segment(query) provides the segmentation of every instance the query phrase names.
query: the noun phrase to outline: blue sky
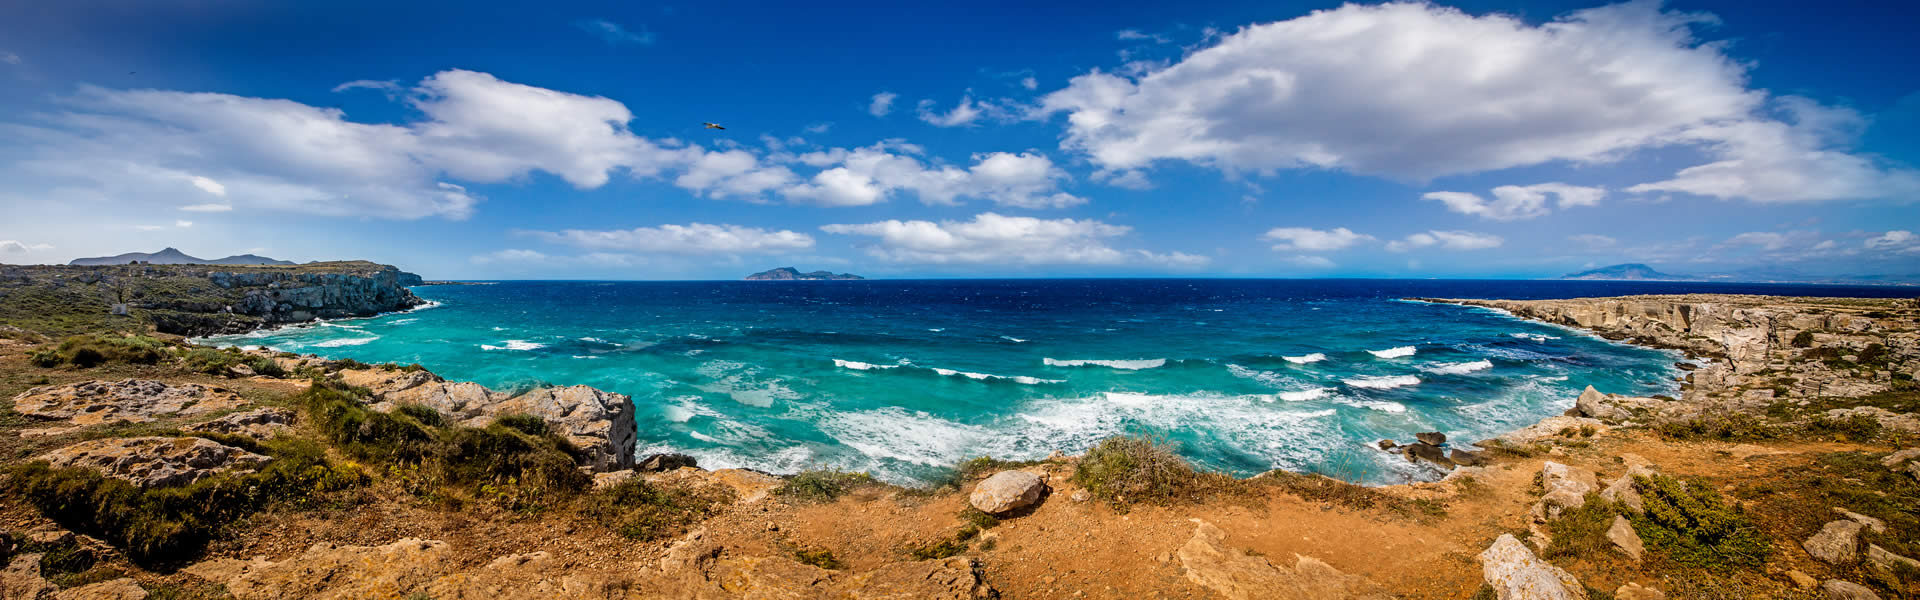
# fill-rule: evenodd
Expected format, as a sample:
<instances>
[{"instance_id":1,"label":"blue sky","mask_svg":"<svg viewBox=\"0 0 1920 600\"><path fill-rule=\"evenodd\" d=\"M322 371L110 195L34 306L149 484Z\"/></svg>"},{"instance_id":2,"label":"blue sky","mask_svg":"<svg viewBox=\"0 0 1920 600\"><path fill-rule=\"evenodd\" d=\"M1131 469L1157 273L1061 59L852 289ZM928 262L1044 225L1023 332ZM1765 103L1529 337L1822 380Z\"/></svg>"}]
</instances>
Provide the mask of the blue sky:
<instances>
[{"instance_id":1,"label":"blue sky","mask_svg":"<svg viewBox=\"0 0 1920 600\"><path fill-rule=\"evenodd\" d=\"M1775 3L1729 2L1361 4L1267 2L768 5L724 2L386 3L116 2L84 1L0 6L0 262L34 263L173 246L202 257L251 252L295 260L365 257L441 278L728 279L783 264L884 276L1549 276L1598 265L1641 261L1675 273L1787 268L1808 273L1920 273L1920 72L1913 6L1885 2Z\"/></svg>"}]
</instances>

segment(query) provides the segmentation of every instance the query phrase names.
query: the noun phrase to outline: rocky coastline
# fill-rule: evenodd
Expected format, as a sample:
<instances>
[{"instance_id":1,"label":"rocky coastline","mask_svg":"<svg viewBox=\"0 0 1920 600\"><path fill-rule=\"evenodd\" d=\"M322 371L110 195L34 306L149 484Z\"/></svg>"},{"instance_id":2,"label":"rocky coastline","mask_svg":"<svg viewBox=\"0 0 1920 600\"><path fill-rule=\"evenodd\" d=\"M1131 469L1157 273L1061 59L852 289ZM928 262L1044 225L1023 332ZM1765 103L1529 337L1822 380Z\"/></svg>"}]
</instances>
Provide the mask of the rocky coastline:
<instances>
[{"instance_id":1,"label":"rocky coastline","mask_svg":"<svg viewBox=\"0 0 1920 600\"><path fill-rule=\"evenodd\" d=\"M1667 296L1534 301L1428 300L1496 310L1698 357L1677 398L1623 396L1589 388L1567 413L1471 446L1439 432L1408 432L1411 442L1380 447L1448 472L1441 481L1368 488L1320 477L1274 471L1244 480L1198 472L1149 442L1116 437L1082 454L1035 461L969 460L947 486L912 491L829 470L777 475L733 469L707 470L683 455L634 456L635 410L628 397L578 385L505 393L409 367L258 351L175 349L194 375L157 366L23 367L37 345L0 339L0 380L13 390L3 449L30 462L7 471L18 488L50 490L34 479L88 471L156 494L266 478L300 455L287 449L317 438L350 461L316 462L342 511L276 509L227 527L205 557L180 564L77 571L50 557L85 551L102 564L124 565L137 550L85 521L68 521L29 491L1 514L0 555L13 554L0 581L9 598L144 597L147 589L211 589L205 597L666 598L929 598L1050 597L1584 599L1608 591L1614 598L1765 597L1899 598L1918 592L1920 517L1897 507L1920 494L1920 421L1913 382L1920 369L1920 307L1911 302L1711 296ZM557 448L578 476L530 471L512 478L452 481L460 471L435 467L458 459L500 466L489 453L532 456ZM383 455L382 436L407 436L408 427L430 433L427 445ZM1727 528L1734 537L1708 539L1662 520L1673 516ZM575 500L549 499L536 488L576 480ZM1721 549L1714 567L1691 566L1682 553ZM228 358L212 367L188 356L207 351Z\"/></svg>"},{"instance_id":2,"label":"rocky coastline","mask_svg":"<svg viewBox=\"0 0 1920 600\"><path fill-rule=\"evenodd\" d=\"M100 330L132 331L147 328L163 333L189 337L241 333L269 327L328 319L363 317L414 308L426 303L407 288L424 283L419 276L391 266L362 261L339 261L288 265L208 265L0 266L0 317L17 327L61 333L83 333Z\"/></svg>"}]
</instances>

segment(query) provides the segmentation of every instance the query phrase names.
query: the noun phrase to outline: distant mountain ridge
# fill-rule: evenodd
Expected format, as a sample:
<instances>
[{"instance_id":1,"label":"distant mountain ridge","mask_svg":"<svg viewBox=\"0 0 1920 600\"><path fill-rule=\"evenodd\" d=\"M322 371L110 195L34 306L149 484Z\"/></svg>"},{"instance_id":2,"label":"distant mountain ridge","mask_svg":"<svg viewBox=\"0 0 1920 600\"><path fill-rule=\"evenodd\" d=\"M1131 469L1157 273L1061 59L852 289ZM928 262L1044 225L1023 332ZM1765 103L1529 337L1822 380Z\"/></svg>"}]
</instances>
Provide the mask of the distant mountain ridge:
<instances>
[{"instance_id":1,"label":"distant mountain ridge","mask_svg":"<svg viewBox=\"0 0 1920 600\"><path fill-rule=\"evenodd\" d=\"M298 263L249 254L235 255L217 259L202 259L188 255L172 247L168 247L158 252L150 253L135 252L106 257L76 258L68 264L75 266L92 266L128 264L137 261L149 264L246 265L294 265Z\"/></svg>"},{"instance_id":2,"label":"distant mountain ridge","mask_svg":"<svg viewBox=\"0 0 1920 600\"><path fill-rule=\"evenodd\" d=\"M836 280L863 280L866 278L850 273L842 273L838 274L827 271L818 271L802 273L793 267L781 267L746 276L744 280L755 281L813 281Z\"/></svg>"},{"instance_id":3,"label":"distant mountain ridge","mask_svg":"<svg viewBox=\"0 0 1920 600\"><path fill-rule=\"evenodd\" d=\"M1662 272L1640 263L1625 263L1582 271L1561 276L1560 280L1617 281L1723 282L1728 283L1779 283L1869 285L1920 285L1920 274L1874 274L1810 275L1784 267L1754 267L1726 273L1692 274L1675 274Z\"/></svg>"}]
</instances>

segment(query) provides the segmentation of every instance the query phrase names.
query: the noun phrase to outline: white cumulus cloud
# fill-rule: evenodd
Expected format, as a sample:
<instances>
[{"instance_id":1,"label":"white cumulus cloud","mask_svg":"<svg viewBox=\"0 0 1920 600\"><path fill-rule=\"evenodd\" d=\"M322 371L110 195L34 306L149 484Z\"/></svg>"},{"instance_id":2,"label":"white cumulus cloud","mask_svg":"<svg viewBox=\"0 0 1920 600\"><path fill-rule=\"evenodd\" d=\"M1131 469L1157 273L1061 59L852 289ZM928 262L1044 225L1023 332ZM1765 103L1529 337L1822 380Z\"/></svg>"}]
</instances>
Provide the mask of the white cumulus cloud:
<instances>
[{"instance_id":1,"label":"white cumulus cloud","mask_svg":"<svg viewBox=\"0 0 1920 600\"><path fill-rule=\"evenodd\" d=\"M988 212L979 214L969 221L892 220L861 224L834 224L821 227L829 233L877 238L866 250L872 256L894 262L928 264L1088 265L1113 265L1141 264L1180 268L1198 267L1209 263L1208 257L1179 252L1165 253L1118 249L1109 245L1108 240L1129 234L1130 228L1094 220L1058 219L1006 216Z\"/></svg>"},{"instance_id":2,"label":"white cumulus cloud","mask_svg":"<svg viewBox=\"0 0 1920 600\"><path fill-rule=\"evenodd\" d=\"M954 127L971 125L981 117L985 112L982 105L976 102L969 96L963 96L957 105L943 114L936 111L936 103L932 100L922 100L917 107L917 115L920 120L938 127Z\"/></svg>"},{"instance_id":3,"label":"white cumulus cloud","mask_svg":"<svg viewBox=\"0 0 1920 600\"><path fill-rule=\"evenodd\" d=\"M1344 227L1325 230L1296 227L1284 227L1270 230L1263 235L1262 239L1273 242L1272 249L1278 251L1327 251L1344 249L1365 241L1373 240L1373 236L1356 233Z\"/></svg>"},{"instance_id":4,"label":"white cumulus cloud","mask_svg":"<svg viewBox=\"0 0 1920 600\"><path fill-rule=\"evenodd\" d=\"M1425 232L1411 234L1400 240L1391 241L1386 245L1389 251L1398 252L1431 247L1448 250L1476 250L1500 247L1504 242L1503 238L1495 235L1477 232L1454 230L1430 230Z\"/></svg>"},{"instance_id":5,"label":"white cumulus cloud","mask_svg":"<svg viewBox=\"0 0 1920 600\"><path fill-rule=\"evenodd\" d=\"M549 242L587 249L655 253L688 254L736 254L777 252L801 250L813 247L815 240L809 235L788 230L772 230L728 224L708 224L695 222L685 225L674 224L618 230L523 231L518 233Z\"/></svg>"},{"instance_id":6,"label":"white cumulus cloud","mask_svg":"<svg viewBox=\"0 0 1920 600\"><path fill-rule=\"evenodd\" d=\"M893 102L897 99L898 95L894 93L884 91L875 94L871 97L867 112L876 117L883 117L891 112Z\"/></svg>"},{"instance_id":7,"label":"white cumulus cloud","mask_svg":"<svg viewBox=\"0 0 1920 600\"><path fill-rule=\"evenodd\" d=\"M1488 200L1472 193L1441 191L1424 194L1421 198L1443 202L1449 211L1500 221L1522 220L1544 216L1553 210L1548 201L1549 194L1558 199L1557 207L1562 209L1580 206L1596 206L1606 193L1603 188L1577 186L1560 183L1544 183L1525 186L1510 185L1495 187L1491 192L1494 199Z\"/></svg>"},{"instance_id":8,"label":"white cumulus cloud","mask_svg":"<svg viewBox=\"0 0 1920 600\"><path fill-rule=\"evenodd\" d=\"M1573 12L1537 26L1503 14L1474 15L1430 3L1348 4L1284 21L1248 26L1170 64L1136 64L1119 72L1093 71L1073 78L1067 87L1046 95L1030 116L1067 115L1062 148L1085 154L1098 168L1116 170L1146 168L1160 161L1188 161L1235 172L1317 167L1412 181L1555 162L1609 164L1642 149L1680 145L1703 150L1711 163L1681 170L1674 179L1629 189L1635 193L1678 192L1767 202L1882 197L1914 189L1915 174L1846 152L1835 132L1846 116L1805 100L1770 100L1768 92L1747 88L1749 65L1726 56L1726 44L1696 40L1693 26L1716 21L1709 15L1663 10L1657 1L1640 0Z\"/></svg>"},{"instance_id":9,"label":"white cumulus cloud","mask_svg":"<svg viewBox=\"0 0 1920 600\"><path fill-rule=\"evenodd\" d=\"M28 244L15 240L0 240L0 253L24 253L30 251L49 250L54 247L45 243Z\"/></svg>"}]
</instances>

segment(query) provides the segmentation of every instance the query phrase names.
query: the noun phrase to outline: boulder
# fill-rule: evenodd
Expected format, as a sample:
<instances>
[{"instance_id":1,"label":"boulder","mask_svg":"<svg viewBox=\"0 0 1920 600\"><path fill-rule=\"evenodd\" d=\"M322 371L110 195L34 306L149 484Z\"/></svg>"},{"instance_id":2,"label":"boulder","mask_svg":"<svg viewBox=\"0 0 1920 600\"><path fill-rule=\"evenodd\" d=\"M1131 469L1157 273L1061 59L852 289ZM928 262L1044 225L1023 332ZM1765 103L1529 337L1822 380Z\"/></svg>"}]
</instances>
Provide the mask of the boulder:
<instances>
[{"instance_id":1,"label":"boulder","mask_svg":"<svg viewBox=\"0 0 1920 600\"><path fill-rule=\"evenodd\" d=\"M51 598L57 588L42 577L39 564L43 555L38 553L15 555L4 570L0 570L0 598L11 600L43 600Z\"/></svg>"},{"instance_id":2,"label":"boulder","mask_svg":"<svg viewBox=\"0 0 1920 600\"><path fill-rule=\"evenodd\" d=\"M1881 463L1887 468L1897 470L1908 462L1916 459L1920 459L1920 447L1915 447L1896 451L1881 459Z\"/></svg>"},{"instance_id":3,"label":"boulder","mask_svg":"<svg viewBox=\"0 0 1920 600\"><path fill-rule=\"evenodd\" d=\"M1422 442L1417 442L1399 448L1403 455L1408 461L1422 460L1444 468L1450 468L1455 465L1447 457L1446 452L1439 447Z\"/></svg>"},{"instance_id":4,"label":"boulder","mask_svg":"<svg viewBox=\"0 0 1920 600\"><path fill-rule=\"evenodd\" d=\"M1604 433L1610 429L1606 424L1596 419L1580 417L1560 416L1553 416L1541 420L1533 425L1504 434L1495 439L1511 445L1525 445L1546 440L1560 439L1562 430L1579 430L1584 427L1590 427L1597 433Z\"/></svg>"},{"instance_id":5,"label":"boulder","mask_svg":"<svg viewBox=\"0 0 1920 600\"><path fill-rule=\"evenodd\" d=\"M611 488L620 484L639 475L639 472L632 470L623 470L619 471L612 471L593 474L593 488L596 490Z\"/></svg>"},{"instance_id":6,"label":"boulder","mask_svg":"<svg viewBox=\"0 0 1920 600\"><path fill-rule=\"evenodd\" d=\"M1398 445L1396 441L1389 439L1384 439L1377 442L1377 447L1383 451L1390 451L1397 447Z\"/></svg>"},{"instance_id":7,"label":"boulder","mask_svg":"<svg viewBox=\"0 0 1920 600\"><path fill-rule=\"evenodd\" d=\"M114 382L97 380L67 384L35 387L13 397L14 411L33 419L63 422L77 427L119 422L148 422L162 418L208 414L236 409L246 404L244 398L229 390L192 383L172 384L149 380L130 379Z\"/></svg>"},{"instance_id":8,"label":"boulder","mask_svg":"<svg viewBox=\"0 0 1920 600\"><path fill-rule=\"evenodd\" d=\"M1586 494L1596 489L1596 476L1590 471L1571 467L1557 462L1548 461L1543 464L1540 476L1544 491L1543 496L1533 509L1536 520L1545 521L1557 518L1566 510L1584 506Z\"/></svg>"},{"instance_id":9,"label":"boulder","mask_svg":"<svg viewBox=\"0 0 1920 600\"><path fill-rule=\"evenodd\" d=\"M1873 406L1856 406L1851 408L1829 410L1825 413L1828 418L1834 420L1845 420L1857 417L1865 417L1877 421L1882 428L1890 430L1908 433L1920 433L1920 416L1904 413L1897 413Z\"/></svg>"},{"instance_id":10,"label":"boulder","mask_svg":"<svg viewBox=\"0 0 1920 600\"><path fill-rule=\"evenodd\" d=\"M1418 442L1434 446L1445 445L1447 437L1444 433L1438 432L1424 432L1422 433L1416 433L1415 436Z\"/></svg>"},{"instance_id":11,"label":"boulder","mask_svg":"<svg viewBox=\"0 0 1920 600\"><path fill-rule=\"evenodd\" d=\"M133 438L106 438L84 441L41 455L37 459L46 461L56 468L78 467L92 469L104 475L129 481L142 487L174 486L185 485L225 472L249 472L267 461L268 457L201 438L137 437Z\"/></svg>"},{"instance_id":12,"label":"boulder","mask_svg":"<svg viewBox=\"0 0 1920 600\"><path fill-rule=\"evenodd\" d=\"M553 432L566 439L583 454L584 464L598 473L633 468L637 437L635 410L630 397L585 386L541 387L513 397L470 382L448 382L426 371L374 369L353 369L340 372L347 384L368 388L376 401L371 408L388 412L401 405L412 404L433 408L453 422L471 426L483 426L500 416L514 414L530 415L544 419Z\"/></svg>"},{"instance_id":13,"label":"boulder","mask_svg":"<svg viewBox=\"0 0 1920 600\"><path fill-rule=\"evenodd\" d=\"M1869 544L1866 553L1866 564L1870 567L1890 573L1899 573L1903 570L1910 572L1920 572L1920 561L1891 552L1876 544Z\"/></svg>"},{"instance_id":14,"label":"boulder","mask_svg":"<svg viewBox=\"0 0 1920 600\"><path fill-rule=\"evenodd\" d=\"M1250 555L1241 550L1225 545L1226 532L1209 523L1195 518L1197 525L1194 536L1175 553L1189 581L1230 600L1286 598L1339 600L1348 599L1384 600L1391 597L1362 576L1345 574L1324 562L1311 557L1296 555L1292 568L1274 565L1263 557Z\"/></svg>"},{"instance_id":15,"label":"boulder","mask_svg":"<svg viewBox=\"0 0 1920 600\"><path fill-rule=\"evenodd\" d=\"M1584 416L1607 421L1622 421L1632 418L1632 413L1612 402L1609 395L1601 393L1589 384L1576 400L1575 409L1579 416Z\"/></svg>"},{"instance_id":16,"label":"boulder","mask_svg":"<svg viewBox=\"0 0 1920 600\"><path fill-rule=\"evenodd\" d=\"M1665 600L1665 594L1658 589L1646 587L1631 582L1618 587L1614 593L1615 600Z\"/></svg>"},{"instance_id":17,"label":"boulder","mask_svg":"<svg viewBox=\"0 0 1920 600\"><path fill-rule=\"evenodd\" d=\"M217 419L189 427L189 431L240 435L259 440L265 440L290 430L295 420L295 413L288 409L273 407L263 407L252 410L230 414Z\"/></svg>"},{"instance_id":18,"label":"boulder","mask_svg":"<svg viewBox=\"0 0 1920 600\"><path fill-rule=\"evenodd\" d=\"M1843 517L1861 524L1866 529L1875 533L1886 533L1888 529L1886 522L1880 519L1852 512L1840 507L1834 507L1833 511Z\"/></svg>"},{"instance_id":19,"label":"boulder","mask_svg":"<svg viewBox=\"0 0 1920 600\"><path fill-rule=\"evenodd\" d=\"M1627 454L1622 456L1622 462L1628 466L1627 472L1612 482L1599 493L1602 498L1620 505L1629 512L1636 515L1645 511L1644 502L1636 487L1635 477L1651 477L1658 474L1651 463L1636 455Z\"/></svg>"},{"instance_id":20,"label":"boulder","mask_svg":"<svg viewBox=\"0 0 1920 600\"><path fill-rule=\"evenodd\" d=\"M1573 575L1538 558L1523 544L1511 534L1504 534L1477 557L1481 563L1485 583L1493 589L1498 600L1587 600L1589 597L1585 589Z\"/></svg>"},{"instance_id":21,"label":"boulder","mask_svg":"<svg viewBox=\"0 0 1920 600\"><path fill-rule=\"evenodd\" d=\"M1448 457L1450 461L1459 466L1464 467L1480 466L1486 464L1487 458L1485 453L1469 451L1457 448L1450 450Z\"/></svg>"},{"instance_id":22,"label":"boulder","mask_svg":"<svg viewBox=\"0 0 1920 600\"><path fill-rule=\"evenodd\" d=\"M1796 588L1805 591L1810 591L1816 588L1820 585L1820 581L1802 571L1796 570L1789 570L1786 574L1788 578Z\"/></svg>"},{"instance_id":23,"label":"boulder","mask_svg":"<svg viewBox=\"0 0 1920 600\"><path fill-rule=\"evenodd\" d=\"M1843 565L1851 563L1857 559L1859 536L1864 526L1854 520L1837 520L1828 523L1816 534L1803 542L1802 547L1815 558L1834 565Z\"/></svg>"},{"instance_id":24,"label":"boulder","mask_svg":"<svg viewBox=\"0 0 1920 600\"><path fill-rule=\"evenodd\" d=\"M1037 475L1028 472L1011 470L997 473L980 482L969 496L969 502L974 508L989 514L1002 514L1030 506L1039 501L1048 489L1046 483Z\"/></svg>"},{"instance_id":25,"label":"boulder","mask_svg":"<svg viewBox=\"0 0 1920 600\"><path fill-rule=\"evenodd\" d=\"M1626 518L1616 515L1606 534L1607 539L1620 551L1636 562L1640 561L1645 550L1643 541Z\"/></svg>"},{"instance_id":26,"label":"boulder","mask_svg":"<svg viewBox=\"0 0 1920 600\"><path fill-rule=\"evenodd\" d=\"M1836 579L1826 581L1821 585L1821 589L1828 600L1880 600L1879 596L1869 588L1862 585Z\"/></svg>"},{"instance_id":27,"label":"boulder","mask_svg":"<svg viewBox=\"0 0 1920 600\"><path fill-rule=\"evenodd\" d=\"M653 454L637 463L635 470L643 472L660 472L674 470L685 467L697 467L697 460L693 457L688 455L675 453L663 453L661 454Z\"/></svg>"}]
</instances>

